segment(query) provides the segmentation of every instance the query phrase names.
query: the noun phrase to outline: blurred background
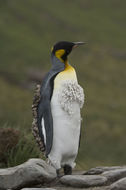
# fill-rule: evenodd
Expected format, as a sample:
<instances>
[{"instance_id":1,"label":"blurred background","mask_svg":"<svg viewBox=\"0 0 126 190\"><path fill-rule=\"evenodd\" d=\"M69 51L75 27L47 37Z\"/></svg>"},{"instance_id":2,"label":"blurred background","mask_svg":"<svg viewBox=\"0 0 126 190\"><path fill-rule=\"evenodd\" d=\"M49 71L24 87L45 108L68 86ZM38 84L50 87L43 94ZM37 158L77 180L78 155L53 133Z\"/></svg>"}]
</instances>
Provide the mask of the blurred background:
<instances>
[{"instance_id":1,"label":"blurred background","mask_svg":"<svg viewBox=\"0 0 126 190\"><path fill-rule=\"evenodd\" d=\"M126 8L126 0L68 0L55 0L51 1L47 0L0 0L0 167L10 167L21 163L32 157L42 157L31 133L32 114L31 109L32 102L35 84L40 82L45 74L51 68L50 55L50 49L55 42L64 40L69 41L88 41L88 45L78 48L72 52L69 58L70 63L75 67L78 76L79 84L84 88L85 94L85 104L82 110L82 116L83 120L82 125L81 146L79 150L79 154L77 160L77 169L86 169L97 166L118 165L126 165Z\"/></svg>"}]
</instances>

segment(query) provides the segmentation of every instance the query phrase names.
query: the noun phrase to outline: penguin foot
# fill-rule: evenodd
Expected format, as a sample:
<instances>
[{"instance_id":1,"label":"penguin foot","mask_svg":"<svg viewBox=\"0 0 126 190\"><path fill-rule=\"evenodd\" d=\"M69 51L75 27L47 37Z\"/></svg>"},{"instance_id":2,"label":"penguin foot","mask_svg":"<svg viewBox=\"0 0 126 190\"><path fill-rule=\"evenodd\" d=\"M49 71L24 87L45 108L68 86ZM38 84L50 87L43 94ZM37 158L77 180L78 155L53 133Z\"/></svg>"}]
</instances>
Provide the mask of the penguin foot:
<instances>
[{"instance_id":1,"label":"penguin foot","mask_svg":"<svg viewBox=\"0 0 126 190\"><path fill-rule=\"evenodd\" d=\"M62 177L64 175L61 173L61 169L57 169L56 171L57 177L58 178Z\"/></svg>"},{"instance_id":2,"label":"penguin foot","mask_svg":"<svg viewBox=\"0 0 126 190\"><path fill-rule=\"evenodd\" d=\"M72 173L72 167L71 166L66 164L67 165L64 165L63 169L64 167L64 174L67 175L71 175Z\"/></svg>"}]
</instances>

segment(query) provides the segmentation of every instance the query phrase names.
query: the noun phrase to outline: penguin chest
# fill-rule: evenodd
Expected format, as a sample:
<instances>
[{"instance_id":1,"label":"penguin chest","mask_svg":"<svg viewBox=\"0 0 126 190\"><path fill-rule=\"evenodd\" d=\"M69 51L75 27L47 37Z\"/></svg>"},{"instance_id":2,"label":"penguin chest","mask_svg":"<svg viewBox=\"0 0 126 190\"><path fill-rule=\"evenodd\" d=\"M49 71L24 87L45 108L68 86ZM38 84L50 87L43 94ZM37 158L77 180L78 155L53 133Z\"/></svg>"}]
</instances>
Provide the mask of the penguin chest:
<instances>
[{"instance_id":1,"label":"penguin chest","mask_svg":"<svg viewBox=\"0 0 126 190\"><path fill-rule=\"evenodd\" d=\"M58 84L58 89L57 87L56 89L54 84L54 89L51 101L51 108L53 119L53 129L54 133L53 138L53 142L51 154L52 157L56 156L61 162L62 164L65 163L65 160L69 161L68 157L69 158L73 157L73 161L75 159L78 151L78 147L80 134L80 130L81 120L80 109L82 106L84 101L84 97L83 90L77 82L77 81L76 77L74 80L67 79L62 81Z\"/></svg>"}]
</instances>

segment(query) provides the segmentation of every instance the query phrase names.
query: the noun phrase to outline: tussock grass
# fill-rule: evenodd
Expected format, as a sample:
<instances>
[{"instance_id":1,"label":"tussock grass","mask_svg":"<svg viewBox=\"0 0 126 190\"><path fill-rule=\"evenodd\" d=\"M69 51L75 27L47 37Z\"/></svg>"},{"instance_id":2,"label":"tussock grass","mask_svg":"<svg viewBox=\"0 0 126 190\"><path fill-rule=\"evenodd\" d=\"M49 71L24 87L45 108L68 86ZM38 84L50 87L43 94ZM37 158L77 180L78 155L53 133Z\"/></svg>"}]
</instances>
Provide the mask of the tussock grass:
<instances>
[{"instance_id":1,"label":"tussock grass","mask_svg":"<svg viewBox=\"0 0 126 190\"><path fill-rule=\"evenodd\" d=\"M40 158L40 157L42 158L41 154L35 143L33 138L31 136L30 138L22 137L18 143L15 148L14 148L9 152L7 154L8 159L7 160L7 167L12 167L23 163L29 159L30 158Z\"/></svg>"},{"instance_id":2,"label":"tussock grass","mask_svg":"<svg viewBox=\"0 0 126 190\"><path fill-rule=\"evenodd\" d=\"M29 134L24 132L24 130L21 132L18 128L18 134L20 131L20 137L17 143L18 144L16 144L10 148L5 151L7 152L4 152L4 158L0 163L0 167L4 168L7 167L12 167L23 163L29 159L32 158L40 158L45 159L44 157L37 146L33 137L30 132ZM5 125L1 128L7 128L11 129L9 125ZM7 146L6 144L5 147ZM6 136L7 138L7 135ZM9 136L8 137L9 139Z\"/></svg>"}]
</instances>

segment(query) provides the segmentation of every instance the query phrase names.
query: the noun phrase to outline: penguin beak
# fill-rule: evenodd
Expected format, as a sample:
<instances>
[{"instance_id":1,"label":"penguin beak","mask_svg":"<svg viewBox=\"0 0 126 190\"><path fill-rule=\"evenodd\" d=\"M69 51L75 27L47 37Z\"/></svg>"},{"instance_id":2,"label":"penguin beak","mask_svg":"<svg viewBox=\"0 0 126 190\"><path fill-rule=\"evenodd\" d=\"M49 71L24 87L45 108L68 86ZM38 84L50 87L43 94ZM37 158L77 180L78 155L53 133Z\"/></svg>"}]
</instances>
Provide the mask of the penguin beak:
<instances>
[{"instance_id":1,"label":"penguin beak","mask_svg":"<svg viewBox=\"0 0 126 190\"><path fill-rule=\"evenodd\" d=\"M72 42L74 43L73 48L75 48L81 45L87 44L87 42Z\"/></svg>"}]
</instances>

